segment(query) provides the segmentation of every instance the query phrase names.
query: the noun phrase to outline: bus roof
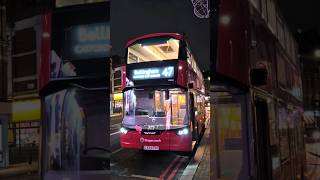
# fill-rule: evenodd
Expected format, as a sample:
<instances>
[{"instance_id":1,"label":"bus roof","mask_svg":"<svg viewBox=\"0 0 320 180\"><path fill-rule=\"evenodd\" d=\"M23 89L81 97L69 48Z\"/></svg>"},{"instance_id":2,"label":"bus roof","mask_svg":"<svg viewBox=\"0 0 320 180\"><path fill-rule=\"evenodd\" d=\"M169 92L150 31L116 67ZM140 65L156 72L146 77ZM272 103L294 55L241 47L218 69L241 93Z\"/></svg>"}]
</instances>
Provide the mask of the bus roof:
<instances>
[{"instance_id":1,"label":"bus roof","mask_svg":"<svg viewBox=\"0 0 320 180\"><path fill-rule=\"evenodd\" d=\"M126 45L126 47L127 47L139 40L147 38L149 38L163 36L170 36L175 38L179 40L182 40L183 39L183 35L176 33L152 33L154 34L150 34L144 35L129 41Z\"/></svg>"}]
</instances>

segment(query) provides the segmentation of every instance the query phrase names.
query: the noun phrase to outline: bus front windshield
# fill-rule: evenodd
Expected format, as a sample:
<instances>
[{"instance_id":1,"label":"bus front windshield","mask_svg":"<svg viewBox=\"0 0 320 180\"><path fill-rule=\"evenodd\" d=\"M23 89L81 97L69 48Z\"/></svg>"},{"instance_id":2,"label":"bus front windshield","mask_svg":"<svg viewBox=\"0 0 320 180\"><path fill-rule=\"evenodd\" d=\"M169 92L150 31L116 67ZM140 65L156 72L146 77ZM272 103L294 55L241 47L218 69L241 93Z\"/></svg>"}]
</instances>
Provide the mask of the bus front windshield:
<instances>
[{"instance_id":1,"label":"bus front windshield","mask_svg":"<svg viewBox=\"0 0 320 180\"><path fill-rule=\"evenodd\" d=\"M128 47L127 62L128 64L145 62L154 61L160 61L178 59L179 53L179 45L180 41L172 37L168 37L164 36L165 37L157 37L145 39L140 40L133 44Z\"/></svg>"},{"instance_id":2,"label":"bus front windshield","mask_svg":"<svg viewBox=\"0 0 320 180\"><path fill-rule=\"evenodd\" d=\"M124 99L125 109L124 113L123 126L128 128L135 129L140 128L143 130L165 130L176 129L188 126L187 99L186 93L181 90L177 89L165 90L154 90L136 89L132 89L124 92Z\"/></svg>"}]
</instances>

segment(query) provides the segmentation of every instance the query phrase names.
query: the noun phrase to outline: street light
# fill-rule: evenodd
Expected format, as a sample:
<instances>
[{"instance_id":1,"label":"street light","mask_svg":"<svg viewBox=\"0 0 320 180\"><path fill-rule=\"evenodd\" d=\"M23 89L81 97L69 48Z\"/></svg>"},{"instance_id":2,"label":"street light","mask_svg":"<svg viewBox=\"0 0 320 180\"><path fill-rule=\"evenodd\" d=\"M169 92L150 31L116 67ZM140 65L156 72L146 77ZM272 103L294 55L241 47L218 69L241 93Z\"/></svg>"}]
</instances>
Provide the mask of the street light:
<instances>
[{"instance_id":1,"label":"street light","mask_svg":"<svg viewBox=\"0 0 320 180\"><path fill-rule=\"evenodd\" d=\"M231 20L231 17L228 15L222 15L220 19L221 23L226 26L230 24Z\"/></svg>"},{"instance_id":2,"label":"street light","mask_svg":"<svg viewBox=\"0 0 320 180\"><path fill-rule=\"evenodd\" d=\"M320 58L320 49L315 49L314 54L314 55L316 58Z\"/></svg>"}]
</instances>

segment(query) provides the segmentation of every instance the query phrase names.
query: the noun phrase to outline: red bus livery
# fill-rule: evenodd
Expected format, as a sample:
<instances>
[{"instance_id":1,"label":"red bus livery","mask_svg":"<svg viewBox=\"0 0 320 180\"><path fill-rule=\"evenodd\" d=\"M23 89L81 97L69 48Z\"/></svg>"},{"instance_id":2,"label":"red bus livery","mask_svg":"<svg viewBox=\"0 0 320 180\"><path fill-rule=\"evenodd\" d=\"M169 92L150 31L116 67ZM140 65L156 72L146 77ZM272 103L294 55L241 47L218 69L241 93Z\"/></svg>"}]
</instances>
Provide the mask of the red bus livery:
<instances>
[{"instance_id":1,"label":"red bus livery","mask_svg":"<svg viewBox=\"0 0 320 180\"><path fill-rule=\"evenodd\" d=\"M191 152L193 148L193 142L197 142L205 127L205 102L203 76L196 63L187 44L182 35L173 33L160 33L142 36L127 43L127 61L125 69L125 75L126 81L123 85L124 103L124 112L122 124L120 131L120 143L122 148L150 150L180 151Z\"/></svg>"}]
</instances>

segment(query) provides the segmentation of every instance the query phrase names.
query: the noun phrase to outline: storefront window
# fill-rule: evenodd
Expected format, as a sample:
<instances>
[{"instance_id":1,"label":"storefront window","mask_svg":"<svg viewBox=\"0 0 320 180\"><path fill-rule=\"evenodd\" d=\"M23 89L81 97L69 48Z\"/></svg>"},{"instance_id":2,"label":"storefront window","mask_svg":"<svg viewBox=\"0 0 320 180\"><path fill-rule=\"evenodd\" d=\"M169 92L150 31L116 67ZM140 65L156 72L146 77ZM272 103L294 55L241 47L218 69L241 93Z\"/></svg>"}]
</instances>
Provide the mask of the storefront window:
<instances>
[{"instance_id":1,"label":"storefront window","mask_svg":"<svg viewBox=\"0 0 320 180\"><path fill-rule=\"evenodd\" d=\"M121 93L116 93L112 95L113 99L111 103L112 111L111 110L112 114L115 113L122 113L123 107L123 94Z\"/></svg>"},{"instance_id":2,"label":"storefront window","mask_svg":"<svg viewBox=\"0 0 320 180\"><path fill-rule=\"evenodd\" d=\"M291 174L292 172L292 165L290 159L290 135L289 120L289 116L287 108L283 105L279 105L279 113L278 111L280 137L280 150L281 170L281 175L284 177L285 174Z\"/></svg>"},{"instance_id":3,"label":"storefront window","mask_svg":"<svg viewBox=\"0 0 320 180\"><path fill-rule=\"evenodd\" d=\"M187 112L186 93L182 91L177 89L165 90L151 90L134 89L126 91L124 94L125 110L123 125L130 128L135 128L136 125L142 127L142 129L155 130L173 129L180 128L184 127L188 125Z\"/></svg>"},{"instance_id":4,"label":"storefront window","mask_svg":"<svg viewBox=\"0 0 320 180\"><path fill-rule=\"evenodd\" d=\"M272 168L274 171L274 175L276 175L279 167L280 167L280 150L279 143L278 122L276 118L275 108L273 103L270 102L268 105L269 117L269 127L270 143L270 147L272 159ZM278 177L274 177L275 179Z\"/></svg>"},{"instance_id":5,"label":"storefront window","mask_svg":"<svg viewBox=\"0 0 320 180\"><path fill-rule=\"evenodd\" d=\"M288 130L288 115L286 111L286 108L280 108L278 114L279 112L279 121L280 139L280 148L281 158L281 162L285 162L289 157L289 147Z\"/></svg>"},{"instance_id":6,"label":"storefront window","mask_svg":"<svg viewBox=\"0 0 320 180\"><path fill-rule=\"evenodd\" d=\"M226 179L233 179L238 176L241 170L243 160L242 139L242 135L241 130L242 132L241 119L241 104L218 104L216 108L215 115L215 120L219 122L217 122L219 131L218 130L219 136L219 150L218 148L220 159L220 174L221 178Z\"/></svg>"}]
</instances>

